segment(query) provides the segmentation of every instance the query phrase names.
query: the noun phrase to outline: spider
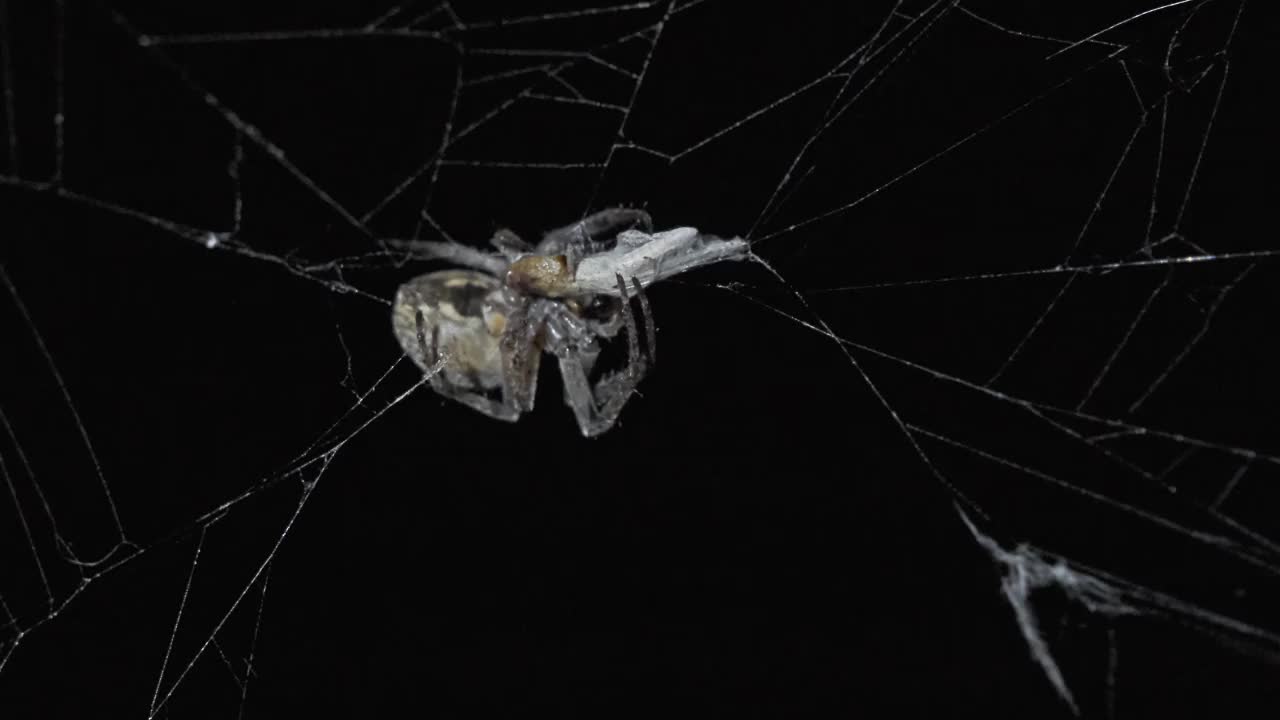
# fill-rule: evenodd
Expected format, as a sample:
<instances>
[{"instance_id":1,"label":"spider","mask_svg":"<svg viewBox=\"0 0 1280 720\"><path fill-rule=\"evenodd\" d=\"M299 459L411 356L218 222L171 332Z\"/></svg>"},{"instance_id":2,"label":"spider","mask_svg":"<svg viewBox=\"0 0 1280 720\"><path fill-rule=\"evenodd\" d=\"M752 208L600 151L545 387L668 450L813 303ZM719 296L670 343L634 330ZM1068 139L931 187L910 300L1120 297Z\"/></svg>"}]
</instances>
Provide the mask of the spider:
<instances>
[{"instance_id":1,"label":"spider","mask_svg":"<svg viewBox=\"0 0 1280 720\"><path fill-rule=\"evenodd\" d=\"M572 409L583 437L597 436L612 428L635 388L655 362L655 329L645 286L697 267L747 255L747 243L739 238L724 240L685 226L653 234L649 215L640 209L610 208L548 233L535 247L507 229L498 230L490 241L497 251L489 253L453 243L395 240L389 244L469 268L436 271L413 278L399 287L392 311L393 329L400 345L417 366L429 374L434 391L496 419L512 422L533 408L541 353L556 357L563 380L565 403ZM628 363L620 370L594 377L602 341L613 338L625 327ZM644 333L642 346L634 305L638 305Z\"/></svg>"}]
</instances>

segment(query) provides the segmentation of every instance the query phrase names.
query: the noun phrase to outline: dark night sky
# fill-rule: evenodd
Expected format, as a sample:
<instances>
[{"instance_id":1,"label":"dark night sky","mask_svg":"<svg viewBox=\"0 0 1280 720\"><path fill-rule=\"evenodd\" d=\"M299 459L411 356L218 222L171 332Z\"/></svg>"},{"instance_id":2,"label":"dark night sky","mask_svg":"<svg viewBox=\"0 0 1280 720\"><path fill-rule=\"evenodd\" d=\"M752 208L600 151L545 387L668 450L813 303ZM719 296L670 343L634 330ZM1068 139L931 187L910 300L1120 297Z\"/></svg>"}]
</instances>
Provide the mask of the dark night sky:
<instances>
[{"instance_id":1,"label":"dark night sky","mask_svg":"<svg viewBox=\"0 0 1280 720\"><path fill-rule=\"evenodd\" d=\"M121 1L67 8L64 80L58 84L52 8L8 3L11 148L0 188L0 262L15 292L0 296L6 366L0 405L19 442L0 436L0 455L15 496L0 503L0 593L22 629L49 615L40 568L59 606L78 585L35 490L45 493L70 554L92 561L118 545L81 593L24 637L0 673L0 716L10 717L146 716L169 644L159 717L385 716L407 703L425 717L691 715L706 717L1070 716L1028 649L1001 589L1001 569L960 520L959 507L1006 550L1025 543L1106 575L1129 617L1089 611L1056 588L1032 595L1041 630L1084 716L1246 717L1276 701L1280 587L1275 512L1277 362L1264 340L1278 299L1268 200L1276 195L1274 121L1263 103L1267 24L1250 4L1229 47L1235 1L1159 13L1088 44L1047 60L1063 43L1146 8L962 4L1007 29L912 2L875 37L874 52L757 117L753 113L817 79L874 35L891 3L838 11L834 3L745 6L712 1L672 15L657 35L601 46L662 21L665 6L422 36L368 31L291 40L235 39L225 34L361 27L377 12L219 2L183 9ZM712 267L652 290L661 357L611 433L583 441L547 363L536 409L514 426L495 422L421 390L384 409L418 379L399 355L385 304L402 281L435 266L377 255L377 237L440 237L419 214L425 204L438 227L472 245L507 226L528 238L608 205L643 205L661 228L688 224L719 235L745 235L786 284L751 262ZM56 363L108 484L109 501L31 327ZM529 16L527 4L454 3L465 22ZM45 184L56 166L51 120L60 96L66 113L62 191ZM437 152L451 111L453 134L443 160L386 203L379 202ZM1104 440L1122 424L1171 431ZM422 2L387 20L388 30L431 8ZM597 106L546 99L574 88ZM528 67L559 64L559 82ZM443 12L416 27L447 29ZM252 579L270 555L269 585ZM1226 61L1232 75L1215 107Z\"/></svg>"}]
</instances>

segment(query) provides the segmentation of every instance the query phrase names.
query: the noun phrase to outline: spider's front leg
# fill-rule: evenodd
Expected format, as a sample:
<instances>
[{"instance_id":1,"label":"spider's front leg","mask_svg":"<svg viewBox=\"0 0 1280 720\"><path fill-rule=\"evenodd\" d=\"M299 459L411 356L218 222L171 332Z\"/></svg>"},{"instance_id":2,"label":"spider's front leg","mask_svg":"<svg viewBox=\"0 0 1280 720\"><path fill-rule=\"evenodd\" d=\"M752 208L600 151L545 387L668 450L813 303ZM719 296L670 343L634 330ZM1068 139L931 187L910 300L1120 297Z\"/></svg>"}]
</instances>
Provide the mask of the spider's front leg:
<instances>
[{"instance_id":1,"label":"spider's front leg","mask_svg":"<svg viewBox=\"0 0 1280 720\"><path fill-rule=\"evenodd\" d=\"M512 231L502 227L494 233L490 240L490 244L494 247L510 262L523 255L534 252L534 246L524 240Z\"/></svg>"},{"instance_id":2,"label":"spider's front leg","mask_svg":"<svg viewBox=\"0 0 1280 720\"><path fill-rule=\"evenodd\" d=\"M570 269L574 269L581 258L592 253L597 246L613 240L621 230L637 227L648 233L652 230L652 220L646 211L636 208L609 208L591 215L578 222L547 232L537 247L537 253L544 255L565 255Z\"/></svg>"},{"instance_id":3,"label":"spider's front leg","mask_svg":"<svg viewBox=\"0 0 1280 720\"><path fill-rule=\"evenodd\" d=\"M560 368L565 386L566 401L573 411L583 435L589 437L601 434L613 426L630 397L653 363L653 352L655 345L655 330L650 309L641 284L633 278L632 282L645 324L645 350L641 350L637 325L633 314L626 284L620 274L617 278L619 293L623 299L622 315L627 332L628 364L621 371L604 376L592 387L589 377L594 361L594 343L588 338L576 338L578 342L563 346L563 352L558 352ZM566 335L568 330L559 330Z\"/></svg>"}]
</instances>

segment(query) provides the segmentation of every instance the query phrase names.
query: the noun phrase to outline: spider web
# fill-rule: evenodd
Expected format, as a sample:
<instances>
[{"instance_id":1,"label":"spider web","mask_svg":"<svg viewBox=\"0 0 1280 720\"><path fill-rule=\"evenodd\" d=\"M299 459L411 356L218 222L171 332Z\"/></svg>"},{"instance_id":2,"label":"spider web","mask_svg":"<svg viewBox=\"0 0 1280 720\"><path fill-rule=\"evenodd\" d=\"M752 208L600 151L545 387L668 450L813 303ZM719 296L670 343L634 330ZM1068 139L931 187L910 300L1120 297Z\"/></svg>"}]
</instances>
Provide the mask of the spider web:
<instances>
[{"instance_id":1,"label":"spider web","mask_svg":"<svg viewBox=\"0 0 1280 720\"><path fill-rule=\"evenodd\" d=\"M266 10L247 3L159 9L136 3L0 3L3 97L3 334L9 367L1 384L0 705L10 716L262 716L338 707L363 717L408 701L435 712L582 715L679 706L701 713L936 712L958 706L1018 716L1246 715L1276 704L1280 586L1276 355L1267 342L1278 285L1267 201L1275 191L1260 8L1232 0L1037 6L974 2L884 2L853 8L745 7L707 0L564 6L407 2L374 13ZM397 350L386 315L397 284L429 267L386 241L443 239L478 246L499 226L530 236L610 205L644 205L661 228L683 225L752 241L752 262L705 269L652 290L662 347L656 371L605 438L583 442L547 382L537 410L510 427L441 401Z\"/></svg>"}]
</instances>

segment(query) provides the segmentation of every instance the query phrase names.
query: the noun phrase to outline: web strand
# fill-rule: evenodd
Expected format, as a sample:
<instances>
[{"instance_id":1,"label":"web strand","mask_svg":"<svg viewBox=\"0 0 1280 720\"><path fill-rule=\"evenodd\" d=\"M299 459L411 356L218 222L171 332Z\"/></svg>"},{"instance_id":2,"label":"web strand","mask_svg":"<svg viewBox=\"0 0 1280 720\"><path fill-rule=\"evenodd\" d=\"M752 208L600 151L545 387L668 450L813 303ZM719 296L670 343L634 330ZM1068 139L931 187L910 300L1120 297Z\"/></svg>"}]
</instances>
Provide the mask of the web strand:
<instances>
[{"instance_id":1,"label":"web strand","mask_svg":"<svg viewBox=\"0 0 1280 720\"><path fill-rule=\"evenodd\" d=\"M255 341L234 331L253 283L269 283L283 309L275 324L306 326L292 301L309 296L323 337L296 352L299 367L336 366L330 387L313 388L320 411L294 399L305 439L271 456L278 471L234 476L186 509L146 508L147 480L115 471L122 429L99 427L121 391L107 378L62 373L53 349L77 341L45 296L26 247L0 259L16 334L58 393L33 403L69 415L76 432L57 449L88 455L88 473L47 470L22 399L5 400L0 468L14 511L0 525L17 544L17 571L0 580L0 680L69 608L112 603L110 577L182 553L184 574L168 577L164 641L146 713L161 718L201 673L211 672L244 718L271 689L261 637L276 622L265 610L269 576L286 572L285 540L307 552L316 539L299 523L323 477L381 487L377 469L409 459L366 456L354 441L389 442L401 424L409 425L429 487L453 481L439 464L464 437L451 407L425 402L393 420L388 415L442 371L446 358L424 376L369 339L362 322L385 324L389 292L422 264L484 252L471 242L493 230L457 207L472 199L494 224L494 206L520 219L519 187L538 199L553 185L570 213L638 203L688 208L718 193L730 199L726 232L749 237L759 286L692 277L687 285L722 289L698 316L778 320L785 329L756 343L766 353L800 355L808 337L838 353L842 376L822 379L828 396L864 387L875 400L860 418L883 418L905 445L854 449L895 460L894 478L928 475L926 485L959 513L958 534L996 565L1002 595L1033 666L1069 711L1115 715L1139 657L1123 618L1140 617L1192 628L1250 656L1280 658L1280 622L1163 571L1122 542L1098 560L1052 529L1053 512L1077 512L1076 526L1113 518L1127 532L1201 552L1246 591L1280 592L1280 540L1258 515L1280 464L1272 438L1243 431L1245 410L1216 404L1226 430L1176 413L1213 379L1197 377L1200 360L1273 379L1255 358L1225 358L1241 323L1253 332L1280 254L1267 236L1237 239L1235 206L1218 213L1219 147L1228 144L1247 67L1235 48L1246 4L1171 2L1054 33L1053 20L1005 9L981 14L960 2L896 0L846 27L836 51L762 92L763 78L709 85L712 101L688 111L660 66L695 39L684 23L737 18L717 2L625 2L563 11L486 17L465 4L402 2L353 23L207 30L107 8L104 17L71 18L124 33L139 61L160 70L199 103L220 174L214 228L180 203L147 210L94 175L128 178L139 168L92 167L92 67L76 64L82 36L69 32L64 0L53 3L45 88L27 82L16 8L0 0L0 75L6 136L0 194L33 216L79 210L103 231L68 241L104 254L159 239L220 278L229 321L207 312L198 330L162 328L212 354ZM439 89L427 97L433 124L415 128L405 164L352 184L376 190L358 200L304 150L303 129L275 131L222 84L216 68L237 49L343 47L445 49ZM982 171L1005 160L996 140L1028 132L1037 151L1092 129L1031 124L1085 102L1097 103L1090 153L1041 226L1006 225L1003 197L1015 183ZM904 94L945 91L919 64L941 47L962 67L979 42L1010 64L1034 65L1029 85L912 137L873 122ZM1106 653L1094 668L1102 693L1091 700L1064 659L1043 600L1050 589L1101 624ZM217 523L240 527L296 482L282 519L265 530L270 543L234 560L243 571L217 600L200 593L220 543L208 530ZM923 191L926 204L969 182L998 186L994 201L949 226L972 250L948 255L900 196ZM1013 326L999 343L927 341L951 337L946 319ZM1006 490L1084 509L1007 508L987 489L988 476L1017 478ZM81 558L68 539L99 516L115 533L104 555ZM906 332L877 316L916 302L935 306L927 322ZM987 294L1018 310L1018 320L986 319L959 303ZM300 229L287 252L258 221L291 213ZM828 229L878 215L894 220L852 241ZM714 50L739 60L770 49L735 36ZM433 67L379 67L368 83L439 72ZM319 213L267 189L274 170ZM225 390L231 364L191 365ZM806 389L819 383L777 361L769 368ZM156 195L200 204L203 182L178 193ZM646 185L627 176L632 159L653 167ZM1191 320L1169 307L1205 296ZM524 446L499 428L489 449ZM695 77L713 63L694 59L678 69ZM201 427L195 405L172 422ZM824 267L819 257L833 247L850 253ZM871 434L859 425L844 428L852 444ZM200 643L186 650L177 639L193 631ZM1050 378L1028 387L1020 375L1038 373ZM956 74L980 84L981 69Z\"/></svg>"}]
</instances>

